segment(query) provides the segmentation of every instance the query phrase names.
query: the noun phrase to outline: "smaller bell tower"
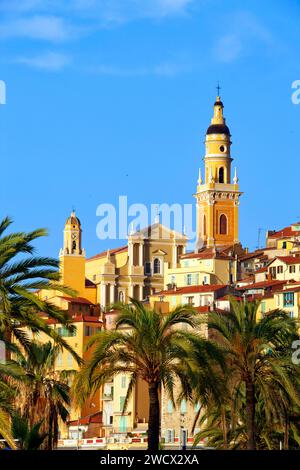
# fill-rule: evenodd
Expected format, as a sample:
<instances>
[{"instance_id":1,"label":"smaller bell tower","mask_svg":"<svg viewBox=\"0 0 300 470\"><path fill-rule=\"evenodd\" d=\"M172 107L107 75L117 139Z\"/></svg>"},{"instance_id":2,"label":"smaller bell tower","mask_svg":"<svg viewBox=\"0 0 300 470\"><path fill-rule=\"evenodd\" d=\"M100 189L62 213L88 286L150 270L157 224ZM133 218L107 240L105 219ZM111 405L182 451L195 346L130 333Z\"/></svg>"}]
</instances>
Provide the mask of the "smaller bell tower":
<instances>
[{"instance_id":1,"label":"smaller bell tower","mask_svg":"<svg viewBox=\"0 0 300 470\"><path fill-rule=\"evenodd\" d=\"M82 230L80 221L73 210L66 221L63 234L63 249L62 247L59 254L61 275L62 275L61 282L65 285L77 291L78 296L84 296L85 290L85 251L82 247Z\"/></svg>"},{"instance_id":2,"label":"smaller bell tower","mask_svg":"<svg viewBox=\"0 0 300 470\"><path fill-rule=\"evenodd\" d=\"M82 232L80 220L76 216L74 211L72 211L70 217L67 219L64 230L64 241L63 250L64 254L71 255L71 254L76 255L82 255Z\"/></svg>"}]
</instances>

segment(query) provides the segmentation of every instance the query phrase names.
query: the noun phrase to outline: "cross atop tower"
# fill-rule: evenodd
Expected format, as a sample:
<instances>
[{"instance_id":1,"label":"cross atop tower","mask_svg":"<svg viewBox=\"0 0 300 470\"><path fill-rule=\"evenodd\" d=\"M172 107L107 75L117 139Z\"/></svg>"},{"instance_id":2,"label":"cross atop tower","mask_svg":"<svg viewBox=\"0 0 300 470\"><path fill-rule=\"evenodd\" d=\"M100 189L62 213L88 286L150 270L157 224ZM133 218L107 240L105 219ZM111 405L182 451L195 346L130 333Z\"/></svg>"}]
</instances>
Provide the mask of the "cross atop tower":
<instances>
[{"instance_id":1,"label":"cross atop tower","mask_svg":"<svg viewBox=\"0 0 300 470\"><path fill-rule=\"evenodd\" d=\"M220 96L220 92L221 88L219 84L219 80L217 83L217 88L216 86L217 92L217 96Z\"/></svg>"}]
</instances>

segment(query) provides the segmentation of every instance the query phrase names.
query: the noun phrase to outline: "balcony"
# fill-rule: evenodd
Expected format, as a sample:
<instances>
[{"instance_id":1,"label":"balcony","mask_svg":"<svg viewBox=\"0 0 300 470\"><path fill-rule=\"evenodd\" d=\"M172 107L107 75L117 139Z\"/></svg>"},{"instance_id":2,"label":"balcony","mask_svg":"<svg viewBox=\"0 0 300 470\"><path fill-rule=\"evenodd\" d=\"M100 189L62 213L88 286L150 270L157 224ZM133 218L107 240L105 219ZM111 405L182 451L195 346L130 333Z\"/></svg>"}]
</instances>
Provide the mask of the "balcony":
<instances>
[{"instance_id":1,"label":"balcony","mask_svg":"<svg viewBox=\"0 0 300 470\"><path fill-rule=\"evenodd\" d=\"M133 431L133 428L131 427L124 427L126 426L122 427L122 426L120 427L113 427L111 433L112 434L126 434Z\"/></svg>"}]
</instances>

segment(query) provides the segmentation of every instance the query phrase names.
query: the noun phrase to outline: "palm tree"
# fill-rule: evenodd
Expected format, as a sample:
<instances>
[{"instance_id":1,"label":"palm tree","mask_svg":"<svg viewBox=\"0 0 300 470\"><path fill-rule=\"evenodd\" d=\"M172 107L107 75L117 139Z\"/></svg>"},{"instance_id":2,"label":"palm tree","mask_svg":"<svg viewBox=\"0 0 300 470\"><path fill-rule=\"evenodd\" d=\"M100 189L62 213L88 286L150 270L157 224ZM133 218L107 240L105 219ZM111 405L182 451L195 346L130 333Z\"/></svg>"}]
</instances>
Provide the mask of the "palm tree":
<instances>
[{"instance_id":1,"label":"palm tree","mask_svg":"<svg viewBox=\"0 0 300 470\"><path fill-rule=\"evenodd\" d=\"M15 408L21 417L28 421L28 432L34 429L36 433L46 434L47 438L42 447L49 450L54 448L57 444L58 438L59 420L66 422L69 416L70 398L70 389L69 384L76 371L68 370L57 371L55 368L57 357L61 350L61 346L50 341L45 343L32 342L24 352L15 347L14 356L14 360L0 365L0 372L10 378L10 382L14 386L16 393Z\"/></svg>"},{"instance_id":2,"label":"palm tree","mask_svg":"<svg viewBox=\"0 0 300 470\"><path fill-rule=\"evenodd\" d=\"M49 317L66 326L70 331L74 329L66 313L51 303L36 296L38 290L54 290L74 295L74 291L60 284L59 262L52 258L35 256L32 242L38 238L47 235L46 229L39 229L28 233L24 232L5 233L13 222L7 217L0 222L0 332L9 342L12 337L25 349L29 346L30 341L25 329L29 329L34 333L43 332L70 351L79 363L80 359L64 339L54 329L50 327L40 313L42 312L45 317ZM11 356L8 351L7 358Z\"/></svg>"},{"instance_id":3,"label":"palm tree","mask_svg":"<svg viewBox=\"0 0 300 470\"><path fill-rule=\"evenodd\" d=\"M131 298L131 305L118 305L119 313L114 330L100 332L93 337L88 344L88 348L94 348L91 358L84 366L75 381L75 391L77 396L83 399L89 394L93 393L109 379L118 374L123 373L129 374L130 378L123 410L124 411L138 379L145 381L148 386L149 405L148 450L157 451L159 446L160 414L159 394L162 385L175 405L173 390L175 381L178 380L184 390L185 395L191 396L192 391L189 385L188 374L190 369L189 362L193 340L200 342L201 338L196 333L185 331L181 328L184 324L193 329L198 325L197 313L187 306L179 306L169 313L164 315L154 310L146 308L144 304Z\"/></svg>"},{"instance_id":4,"label":"palm tree","mask_svg":"<svg viewBox=\"0 0 300 470\"><path fill-rule=\"evenodd\" d=\"M42 425L42 421L35 424L30 428L27 419L17 414L15 414L12 419L12 430L14 438L18 441L18 448L21 450L35 450L39 449L42 445L44 441L47 436L47 433L41 433L40 429Z\"/></svg>"},{"instance_id":5,"label":"palm tree","mask_svg":"<svg viewBox=\"0 0 300 470\"><path fill-rule=\"evenodd\" d=\"M208 328L214 339L210 340L214 345L216 341L222 347L227 363L231 385L231 394L233 402L239 394L244 393L244 413L243 417L247 438L247 449L252 450L256 448L257 441L256 428L256 404L259 399L263 400L266 405L266 412L268 417L276 417L288 398L299 405L299 392L293 383L292 376L296 369L288 355L291 343L297 336L296 323L283 311L275 310L262 318L258 318L259 302L240 302L232 301L230 311L225 313L211 312L208 316Z\"/></svg>"},{"instance_id":6,"label":"palm tree","mask_svg":"<svg viewBox=\"0 0 300 470\"><path fill-rule=\"evenodd\" d=\"M0 435L2 439L5 439L9 446L14 449L15 445L11 428L11 415L13 408L14 391L10 385L4 380L0 377Z\"/></svg>"}]
</instances>

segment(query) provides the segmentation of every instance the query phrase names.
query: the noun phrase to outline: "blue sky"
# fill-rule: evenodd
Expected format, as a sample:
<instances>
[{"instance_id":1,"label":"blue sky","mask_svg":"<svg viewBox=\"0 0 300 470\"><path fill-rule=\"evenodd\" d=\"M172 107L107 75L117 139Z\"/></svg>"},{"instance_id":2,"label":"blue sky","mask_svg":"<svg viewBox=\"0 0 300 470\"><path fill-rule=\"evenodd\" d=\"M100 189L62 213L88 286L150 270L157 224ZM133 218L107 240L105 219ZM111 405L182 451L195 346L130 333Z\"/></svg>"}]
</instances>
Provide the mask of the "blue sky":
<instances>
[{"instance_id":1,"label":"blue sky","mask_svg":"<svg viewBox=\"0 0 300 470\"><path fill-rule=\"evenodd\" d=\"M254 248L257 244L258 228L279 228L300 219L298 193L300 164L299 135L300 106L291 104L292 82L300 78L300 43L299 39L300 5L298 0L277 1L189 0L0 0L0 78L7 84L7 105L0 106L1 216L8 214L15 220L15 229L32 229L43 225L49 229L50 237L38 243L43 254L57 255L62 242L62 231L66 218L74 205L83 225L85 246L89 255L124 242L98 240L96 236L96 207L102 203L117 203L119 195L128 195L128 203L193 203L199 166L203 165L205 131L209 124L216 92L216 81L220 81L225 113L232 135L232 153L244 194L240 206L240 238L243 244Z\"/></svg>"}]
</instances>

